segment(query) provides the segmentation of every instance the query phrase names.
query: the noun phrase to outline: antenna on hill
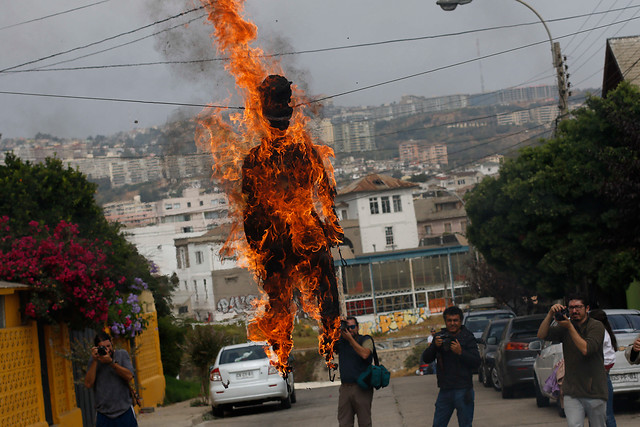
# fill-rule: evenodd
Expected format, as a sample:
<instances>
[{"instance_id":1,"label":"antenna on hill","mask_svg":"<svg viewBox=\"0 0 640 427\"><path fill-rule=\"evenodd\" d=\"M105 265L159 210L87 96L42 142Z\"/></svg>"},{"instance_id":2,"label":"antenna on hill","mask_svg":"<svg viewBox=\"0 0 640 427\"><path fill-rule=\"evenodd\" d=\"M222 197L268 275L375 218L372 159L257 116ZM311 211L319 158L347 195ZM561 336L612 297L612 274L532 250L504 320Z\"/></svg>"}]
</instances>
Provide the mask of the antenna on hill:
<instances>
[{"instance_id":1,"label":"antenna on hill","mask_svg":"<svg viewBox=\"0 0 640 427\"><path fill-rule=\"evenodd\" d=\"M482 65L482 61L478 60L479 69L480 73L481 91L481 93L485 93L484 81L483 74ZM477 37L476 41L477 55L479 59L481 57L480 52L480 47L479 40Z\"/></svg>"}]
</instances>

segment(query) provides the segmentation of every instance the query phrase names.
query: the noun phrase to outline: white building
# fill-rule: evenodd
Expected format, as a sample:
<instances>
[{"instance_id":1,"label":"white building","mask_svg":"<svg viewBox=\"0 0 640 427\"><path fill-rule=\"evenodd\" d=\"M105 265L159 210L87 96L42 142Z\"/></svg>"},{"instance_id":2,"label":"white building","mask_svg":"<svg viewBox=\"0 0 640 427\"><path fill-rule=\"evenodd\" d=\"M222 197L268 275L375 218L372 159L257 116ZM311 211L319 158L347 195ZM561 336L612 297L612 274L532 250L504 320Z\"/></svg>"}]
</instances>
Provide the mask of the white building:
<instances>
[{"instance_id":1,"label":"white building","mask_svg":"<svg viewBox=\"0 0 640 427\"><path fill-rule=\"evenodd\" d=\"M357 230L345 230L345 236L350 239L360 239L360 246L363 253L367 253L412 248L417 248L419 243L416 231L416 219L413 201L412 192L418 185L380 174L372 174L358 180L340 190L336 198L337 214L341 220L357 220Z\"/></svg>"}]
</instances>

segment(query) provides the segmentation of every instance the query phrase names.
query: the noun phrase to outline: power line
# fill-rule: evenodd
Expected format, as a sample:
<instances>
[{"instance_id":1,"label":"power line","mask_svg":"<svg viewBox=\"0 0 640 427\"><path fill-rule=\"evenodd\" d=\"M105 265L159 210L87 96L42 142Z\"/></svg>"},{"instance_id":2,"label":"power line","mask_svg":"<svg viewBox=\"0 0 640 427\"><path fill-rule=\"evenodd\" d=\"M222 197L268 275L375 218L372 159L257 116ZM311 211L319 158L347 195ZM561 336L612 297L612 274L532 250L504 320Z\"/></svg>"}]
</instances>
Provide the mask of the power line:
<instances>
[{"instance_id":1,"label":"power line","mask_svg":"<svg viewBox=\"0 0 640 427\"><path fill-rule=\"evenodd\" d=\"M75 11L101 4L111 0L102 0L97 2L82 6L55 13L41 17L21 22L0 27L0 30L2 30L15 27L26 24L43 20L53 17L69 13Z\"/></svg>"},{"instance_id":2,"label":"power line","mask_svg":"<svg viewBox=\"0 0 640 427\"><path fill-rule=\"evenodd\" d=\"M374 42L356 44L304 50L271 54L265 54L256 56L262 58L270 58L302 54L317 53L382 45L417 41L449 37L496 30L513 28L532 25L538 25L539 21L491 27L449 33L408 38L393 39ZM218 58L213 58L192 60L170 61L159 61L139 63L88 66L57 68L50 69L41 67L34 69L12 71L15 73L20 72L49 71L64 71L97 69L131 67L172 64L186 64L219 61L228 61L230 57L222 57ZM567 17L551 19L545 21L550 23L582 18L582 17L636 8L640 8L640 4L624 8L614 9L601 12L593 12L589 14L574 15ZM102 50L97 52L91 53L63 62L69 62L73 60L87 57L103 52ZM127 45L143 39L143 38L118 46L119 47ZM129 33L123 33L112 37L113 38ZM59 63L42 66L47 67L59 64ZM181 24L171 28L172 29L181 26ZM1 73L10 69L0 70ZM582 32L577 32L572 35L580 34ZM592 31L593 29L584 31Z\"/></svg>"},{"instance_id":3,"label":"power line","mask_svg":"<svg viewBox=\"0 0 640 427\"><path fill-rule=\"evenodd\" d=\"M185 15L198 10L204 9L204 5L199 7L165 18L135 29L106 38L101 40L60 52L56 53L20 64L2 69L0 73L15 69L20 67L38 62L75 51L89 47L109 41L125 35L131 34L153 26Z\"/></svg>"},{"instance_id":4,"label":"power line","mask_svg":"<svg viewBox=\"0 0 640 427\"><path fill-rule=\"evenodd\" d=\"M245 107L240 107L226 106L201 104L158 101L137 100L133 99L115 98L99 97L79 96L52 94L36 93L5 91L0 91L0 94L27 96L47 97L56 98L86 100L105 101L120 102L145 104L162 105L183 106L208 108L231 109L243 110Z\"/></svg>"}]
</instances>

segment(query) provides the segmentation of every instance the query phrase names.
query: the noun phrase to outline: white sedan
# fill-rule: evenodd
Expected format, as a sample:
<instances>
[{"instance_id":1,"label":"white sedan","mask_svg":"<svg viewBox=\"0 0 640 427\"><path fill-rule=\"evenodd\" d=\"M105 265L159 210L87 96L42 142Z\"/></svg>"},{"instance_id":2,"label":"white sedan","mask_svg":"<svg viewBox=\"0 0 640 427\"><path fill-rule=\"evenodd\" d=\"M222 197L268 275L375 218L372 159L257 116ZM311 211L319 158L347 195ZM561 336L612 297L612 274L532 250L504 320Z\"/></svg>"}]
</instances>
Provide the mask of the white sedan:
<instances>
[{"instance_id":1,"label":"white sedan","mask_svg":"<svg viewBox=\"0 0 640 427\"><path fill-rule=\"evenodd\" d=\"M640 395L640 365L630 365L625 357L624 352L627 346L631 345L640 331L640 311L628 309L606 309L605 312L615 335L618 346L615 364L609 373L613 387L614 394L632 393ZM543 342L537 341L530 345L531 349L541 350L534 363L534 383L537 405L540 407L549 405L549 400L556 398L543 390L545 382L552 372L554 365L563 357L561 344L548 341Z\"/></svg>"},{"instance_id":2,"label":"white sedan","mask_svg":"<svg viewBox=\"0 0 640 427\"><path fill-rule=\"evenodd\" d=\"M226 411L231 411L234 406L243 406L254 405L274 401L279 402L282 408L287 409L296 401L293 373L289 374L286 379L282 377L271 362L265 351L269 344L257 342L244 343L223 347L218 354L215 363L210 370L210 401L215 416L222 417Z\"/></svg>"}]
</instances>

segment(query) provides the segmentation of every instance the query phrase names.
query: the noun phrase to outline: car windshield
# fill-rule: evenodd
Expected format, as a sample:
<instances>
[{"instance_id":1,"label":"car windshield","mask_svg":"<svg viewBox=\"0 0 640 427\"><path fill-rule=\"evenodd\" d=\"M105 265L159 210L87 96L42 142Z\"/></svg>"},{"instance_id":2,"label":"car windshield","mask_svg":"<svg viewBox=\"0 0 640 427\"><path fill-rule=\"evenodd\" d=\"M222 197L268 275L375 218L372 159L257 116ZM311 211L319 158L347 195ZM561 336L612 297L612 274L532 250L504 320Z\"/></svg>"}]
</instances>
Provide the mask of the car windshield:
<instances>
[{"instance_id":1,"label":"car windshield","mask_svg":"<svg viewBox=\"0 0 640 427\"><path fill-rule=\"evenodd\" d=\"M611 314L607 316L607 317L614 333L627 333L636 331L640 331L640 315L634 314Z\"/></svg>"},{"instance_id":2,"label":"car windshield","mask_svg":"<svg viewBox=\"0 0 640 427\"><path fill-rule=\"evenodd\" d=\"M515 337L515 335L521 336L536 335L543 318L535 318L531 319L516 321L513 322L512 333Z\"/></svg>"},{"instance_id":3,"label":"car windshield","mask_svg":"<svg viewBox=\"0 0 640 427\"><path fill-rule=\"evenodd\" d=\"M499 339L503 332L506 325L506 323L499 323L499 324L491 326L487 336L487 338L494 337L497 339Z\"/></svg>"},{"instance_id":4,"label":"car windshield","mask_svg":"<svg viewBox=\"0 0 640 427\"><path fill-rule=\"evenodd\" d=\"M465 322L465 327L471 331L472 332L479 332L483 331L490 320L485 318L468 318L466 324Z\"/></svg>"},{"instance_id":5,"label":"car windshield","mask_svg":"<svg viewBox=\"0 0 640 427\"><path fill-rule=\"evenodd\" d=\"M263 359L267 357L267 356L262 345L251 345L251 346L228 349L223 350L221 355L219 364L224 364L241 362L246 361Z\"/></svg>"}]
</instances>

